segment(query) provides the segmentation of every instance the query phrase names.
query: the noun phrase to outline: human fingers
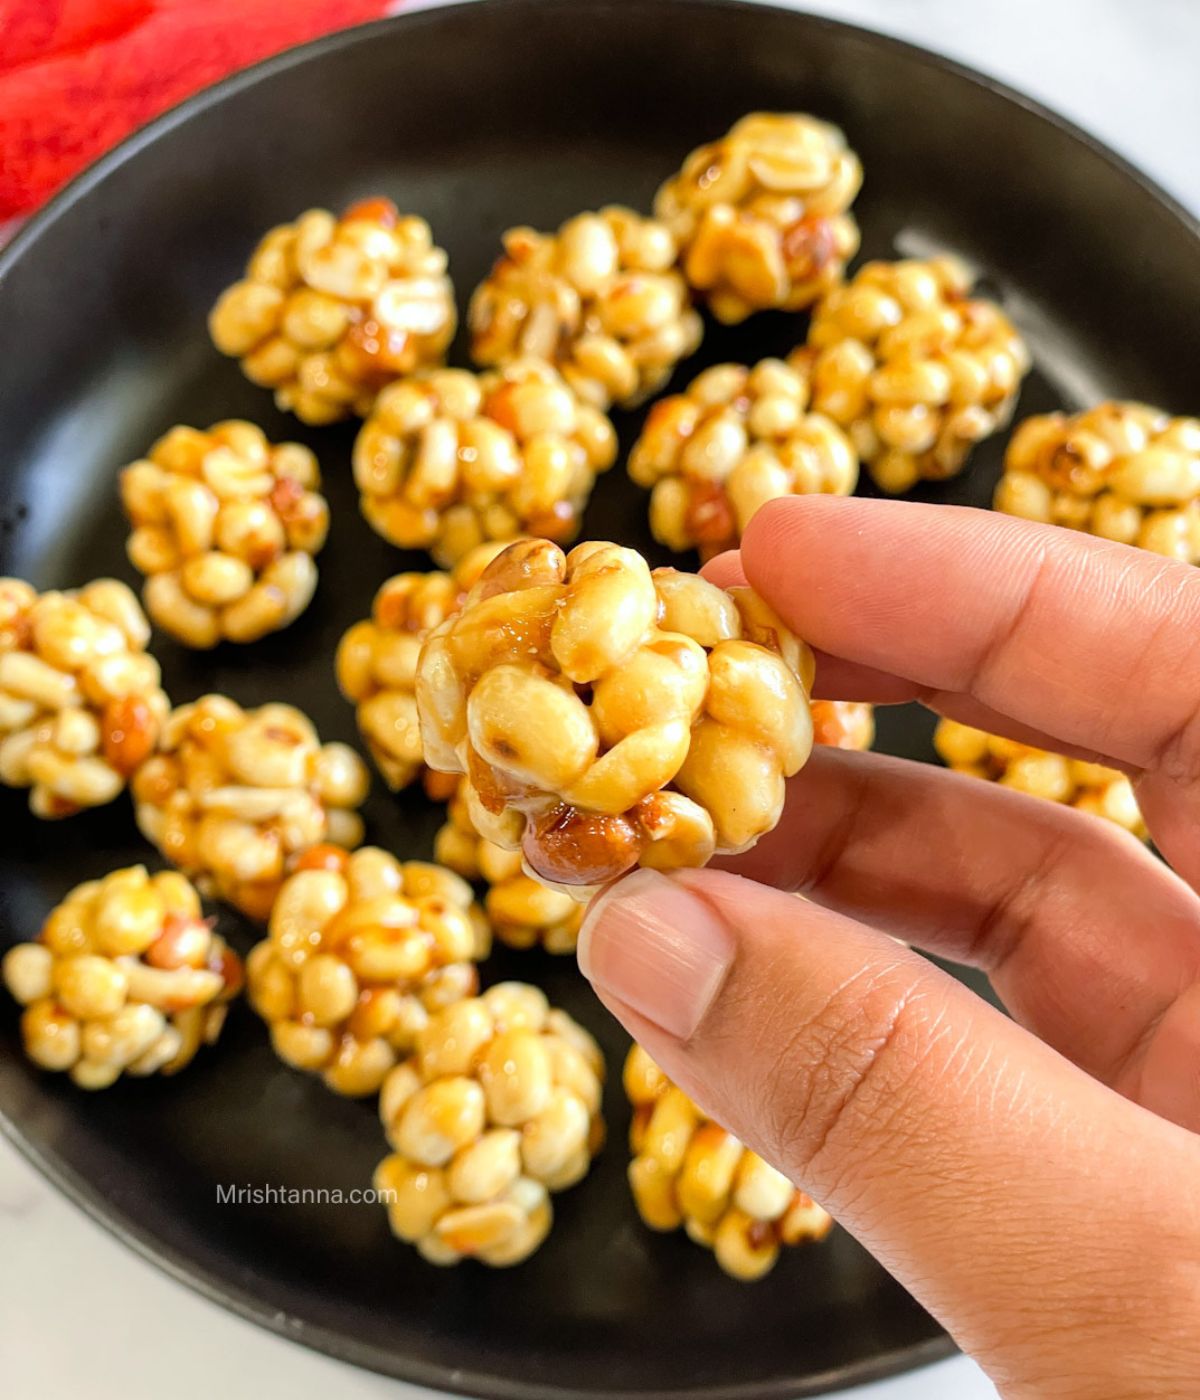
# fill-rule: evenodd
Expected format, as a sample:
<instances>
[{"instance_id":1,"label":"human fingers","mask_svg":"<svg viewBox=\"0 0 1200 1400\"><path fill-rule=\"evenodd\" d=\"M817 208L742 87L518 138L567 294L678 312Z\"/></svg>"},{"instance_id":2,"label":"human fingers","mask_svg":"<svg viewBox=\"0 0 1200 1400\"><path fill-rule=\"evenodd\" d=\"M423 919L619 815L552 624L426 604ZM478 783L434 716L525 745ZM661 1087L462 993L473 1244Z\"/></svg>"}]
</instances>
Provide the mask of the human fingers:
<instances>
[{"instance_id":1,"label":"human fingers","mask_svg":"<svg viewBox=\"0 0 1200 1400\"><path fill-rule=\"evenodd\" d=\"M1126 831L1071 809L928 765L877 755L816 748L803 771L790 781L782 822L750 851L722 861L724 868L805 897L943 956L985 970L1005 1005L1020 1023L1092 1074L1152 1110L1193 1129L1200 1129L1200 898Z\"/></svg>"},{"instance_id":2,"label":"human fingers","mask_svg":"<svg viewBox=\"0 0 1200 1400\"><path fill-rule=\"evenodd\" d=\"M1200 1304L1200 1146L1193 1136L1112 1093L918 956L879 933L817 906L720 871L662 874L642 870L611 886L590 908L580 942L580 964L605 1002L675 1081L714 1117L828 1207L987 1369L1009 1400L1190 1396L1200 1373L1200 1339L1193 1324Z\"/></svg>"}]
</instances>

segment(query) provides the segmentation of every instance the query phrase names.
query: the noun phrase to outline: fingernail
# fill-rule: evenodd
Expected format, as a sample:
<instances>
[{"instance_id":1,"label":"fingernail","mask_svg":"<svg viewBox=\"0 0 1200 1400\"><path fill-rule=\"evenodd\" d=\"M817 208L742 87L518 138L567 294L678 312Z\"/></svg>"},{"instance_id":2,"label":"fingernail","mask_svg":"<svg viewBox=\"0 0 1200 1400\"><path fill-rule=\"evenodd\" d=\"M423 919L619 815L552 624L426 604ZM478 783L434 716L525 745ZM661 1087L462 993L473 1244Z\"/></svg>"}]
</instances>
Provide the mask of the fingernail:
<instances>
[{"instance_id":1,"label":"fingernail","mask_svg":"<svg viewBox=\"0 0 1200 1400\"><path fill-rule=\"evenodd\" d=\"M687 1039L697 1030L734 960L734 940L725 924L708 903L655 870L639 870L616 884L591 906L581 929L578 946L579 967L598 992L610 994L676 1038Z\"/></svg>"}]
</instances>

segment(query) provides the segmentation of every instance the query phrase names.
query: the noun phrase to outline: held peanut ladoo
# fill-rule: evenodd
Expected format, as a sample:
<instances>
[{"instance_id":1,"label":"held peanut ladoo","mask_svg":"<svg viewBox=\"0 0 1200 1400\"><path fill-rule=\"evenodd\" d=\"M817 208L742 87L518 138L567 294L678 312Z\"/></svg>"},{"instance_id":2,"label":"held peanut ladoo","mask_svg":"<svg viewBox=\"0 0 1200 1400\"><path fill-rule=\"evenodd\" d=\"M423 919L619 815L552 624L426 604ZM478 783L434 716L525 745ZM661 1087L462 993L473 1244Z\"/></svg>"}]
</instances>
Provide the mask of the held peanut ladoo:
<instances>
[{"instance_id":1,"label":"held peanut ladoo","mask_svg":"<svg viewBox=\"0 0 1200 1400\"><path fill-rule=\"evenodd\" d=\"M463 789L472 821L482 836L507 850L522 849L531 874L582 894L639 864L659 868L703 865L714 853L746 850L775 825L783 807L785 779L802 767L811 749L812 654L749 588L724 589L669 568L653 572L636 552L609 543L584 543L567 555L549 541L534 540L508 547L482 574L459 615L434 630L421 652L417 691L426 761L440 771L466 773Z\"/></svg>"},{"instance_id":2,"label":"held peanut ladoo","mask_svg":"<svg viewBox=\"0 0 1200 1400\"><path fill-rule=\"evenodd\" d=\"M552 1225L550 1193L565 1190L583 1179L603 1141L604 1127L600 1115L604 1062L592 1036L561 1010L552 1009L541 990L521 983L501 983L477 998L459 1001L431 1019L418 1034L414 1056L389 1074L380 1096L380 1115L393 1152L377 1167L374 1184L388 1204L389 1223L396 1236L415 1245L426 1261L446 1267L469 1257L496 1268L522 1263L542 1244Z\"/></svg>"},{"instance_id":3,"label":"held peanut ladoo","mask_svg":"<svg viewBox=\"0 0 1200 1400\"><path fill-rule=\"evenodd\" d=\"M20 1024L28 1057L44 1069L66 1072L78 1087L97 1091L112 1084L122 1075L174 1074L188 1065L202 1045L218 1039L228 1003L242 985L241 962L203 916L199 895L184 876L171 870L151 875L139 865L79 885L50 914L35 941L10 948L0 967L9 990L25 1010Z\"/></svg>"},{"instance_id":4,"label":"held peanut ladoo","mask_svg":"<svg viewBox=\"0 0 1200 1400\"><path fill-rule=\"evenodd\" d=\"M123 582L100 579L75 592L39 592L20 579L0 578L0 784L30 790L29 806L35 817L60 818L112 802L124 789L132 774L153 750L170 707L161 686L159 663L145 651L151 631L135 596Z\"/></svg>"}]
</instances>

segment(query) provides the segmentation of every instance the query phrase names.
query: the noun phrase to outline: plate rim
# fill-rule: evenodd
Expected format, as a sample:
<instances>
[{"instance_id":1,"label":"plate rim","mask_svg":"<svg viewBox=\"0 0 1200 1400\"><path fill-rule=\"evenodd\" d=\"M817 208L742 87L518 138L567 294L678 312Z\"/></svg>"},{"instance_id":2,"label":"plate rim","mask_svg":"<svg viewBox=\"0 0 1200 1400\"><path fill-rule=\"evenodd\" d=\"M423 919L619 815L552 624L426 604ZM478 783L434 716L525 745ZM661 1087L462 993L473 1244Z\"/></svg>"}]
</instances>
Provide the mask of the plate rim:
<instances>
[{"instance_id":1,"label":"plate rim","mask_svg":"<svg viewBox=\"0 0 1200 1400\"><path fill-rule=\"evenodd\" d=\"M451 1368L393 1353L263 1303L253 1292L212 1272L129 1216L119 1216L89 1179L26 1137L18 1121L0 1106L0 1134L59 1194L112 1237L163 1274L222 1309L276 1335L343 1362L442 1394L481 1397L485 1400L594 1400L601 1392L489 1374L482 1370ZM380 31L433 25L449 12L513 10L544 11L568 0L460 0L424 5L328 33L261 59L171 106L72 177L51 199L24 221L0 252L0 296L7 276L27 252L85 196L127 162L199 114L263 80L339 50L367 42ZM1038 98L966 62L865 24L761 0L570 0L625 14L630 10L763 11L821 29L837 31L960 79L1030 113L1091 153L1163 209L1200 245L1200 217L1149 173L1087 129ZM602 1392L618 1400L787 1400L826 1394L926 1367L959 1352L951 1336L943 1334L799 1380L782 1379L668 1390L628 1389Z\"/></svg>"}]
</instances>

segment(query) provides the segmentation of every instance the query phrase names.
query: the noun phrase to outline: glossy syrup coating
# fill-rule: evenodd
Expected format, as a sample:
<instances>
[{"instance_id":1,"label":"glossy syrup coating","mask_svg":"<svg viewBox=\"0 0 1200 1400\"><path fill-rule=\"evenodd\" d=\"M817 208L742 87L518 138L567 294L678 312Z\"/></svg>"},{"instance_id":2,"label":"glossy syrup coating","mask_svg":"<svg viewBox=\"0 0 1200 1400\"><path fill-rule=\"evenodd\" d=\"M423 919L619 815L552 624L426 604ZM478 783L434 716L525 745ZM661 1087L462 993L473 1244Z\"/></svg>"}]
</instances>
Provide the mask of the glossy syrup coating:
<instances>
[{"instance_id":1,"label":"glossy syrup coating","mask_svg":"<svg viewBox=\"0 0 1200 1400\"><path fill-rule=\"evenodd\" d=\"M478 990L476 962L490 950L490 931L467 883L453 872L423 861L401 861L379 848L365 847L351 853L334 845L321 845L302 853L271 908L267 938L255 946L247 960L247 991L252 1006L268 1024L275 1052L292 1067L320 1074L330 1090L353 1098L375 1094L397 1061L411 1052L421 1031L438 1011Z\"/></svg>"},{"instance_id":2,"label":"glossy syrup coating","mask_svg":"<svg viewBox=\"0 0 1200 1400\"><path fill-rule=\"evenodd\" d=\"M585 1176L605 1137L600 1109L605 1062L593 1037L562 1010L552 1009L541 991L524 983L500 983L478 997L459 1001L433 1017L418 1034L414 1054L390 1073L380 1095L380 1114L392 1151L376 1169L374 1185L387 1205L390 1228L431 1263L448 1267L470 1257L495 1268L514 1265L528 1258L545 1240L553 1221L550 1194L570 1188Z\"/></svg>"},{"instance_id":3,"label":"glossy syrup coating","mask_svg":"<svg viewBox=\"0 0 1200 1400\"><path fill-rule=\"evenodd\" d=\"M40 593L22 579L0 578L0 784L29 790L29 808L37 818L57 819L112 802L125 788L132 774L154 749L170 707L162 686L158 662L146 651L151 629L133 592L122 582L101 578L76 591Z\"/></svg>"},{"instance_id":4,"label":"glossy syrup coating","mask_svg":"<svg viewBox=\"0 0 1200 1400\"><path fill-rule=\"evenodd\" d=\"M823 1240L832 1228L832 1218L805 1193L703 1113L663 1072L640 1045L632 1046L624 1067L623 1083L634 1112L630 1130L629 1182L638 1212L648 1228L665 1233L683 1227L692 1240L712 1250L721 1269L736 1279L748 1282L762 1278L774 1267L782 1248Z\"/></svg>"},{"instance_id":5,"label":"glossy syrup coating","mask_svg":"<svg viewBox=\"0 0 1200 1400\"><path fill-rule=\"evenodd\" d=\"M1018 425L1009 444L995 498L995 509L1031 520L1062 525L1191 563L1200 562L1200 419L1172 416L1145 404L1107 401L1079 414L1055 413L1030 417Z\"/></svg>"},{"instance_id":6,"label":"glossy syrup coating","mask_svg":"<svg viewBox=\"0 0 1200 1400\"><path fill-rule=\"evenodd\" d=\"M480 835L474 824L461 780L456 780L455 791L448 804L447 820L435 836L435 858L467 879L488 884L484 907L496 938L507 946L524 949L540 946L552 954L574 953L584 913L584 906L566 892L551 887L525 872L520 851L506 850Z\"/></svg>"},{"instance_id":7,"label":"glossy syrup coating","mask_svg":"<svg viewBox=\"0 0 1200 1400\"><path fill-rule=\"evenodd\" d=\"M209 316L209 331L217 349L240 360L243 373L254 383L273 389L277 406L316 426L354 414L365 417L383 385L418 368L440 363L456 329L456 311L445 251L435 245L426 221L401 214L392 201L378 197L358 201L339 215L317 208L267 232L250 258L244 277L224 291Z\"/></svg>"},{"instance_id":8,"label":"glossy syrup coating","mask_svg":"<svg viewBox=\"0 0 1200 1400\"><path fill-rule=\"evenodd\" d=\"M467 774L463 789L471 820L482 837L507 850L522 849L531 874L581 895L639 864L661 869L703 865L716 852L744 851L775 825L782 810L785 780L803 765L811 749L812 654L749 588L722 590L691 574L649 568L638 553L612 544L588 542L566 555L549 541L527 541L507 549L484 571L461 612L433 632L421 652L417 689L426 762L441 771Z\"/></svg>"},{"instance_id":9,"label":"glossy syrup coating","mask_svg":"<svg viewBox=\"0 0 1200 1400\"><path fill-rule=\"evenodd\" d=\"M138 865L74 887L48 917L36 940L11 947L0 965L7 988L25 1009L21 1019L22 1042L30 1059L44 1069L67 1073L77 1086L91 1090L107 1088L123 1074L139 1077L174 1074L190 1063L202 1045L217 1041L229 1002L242 986L241 962L203 914L198 893L185 877L172 870L151 875Z\"/></svg>"}]
</instances>

